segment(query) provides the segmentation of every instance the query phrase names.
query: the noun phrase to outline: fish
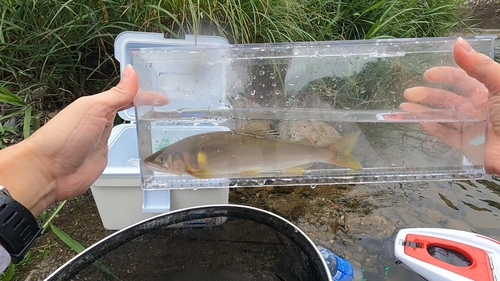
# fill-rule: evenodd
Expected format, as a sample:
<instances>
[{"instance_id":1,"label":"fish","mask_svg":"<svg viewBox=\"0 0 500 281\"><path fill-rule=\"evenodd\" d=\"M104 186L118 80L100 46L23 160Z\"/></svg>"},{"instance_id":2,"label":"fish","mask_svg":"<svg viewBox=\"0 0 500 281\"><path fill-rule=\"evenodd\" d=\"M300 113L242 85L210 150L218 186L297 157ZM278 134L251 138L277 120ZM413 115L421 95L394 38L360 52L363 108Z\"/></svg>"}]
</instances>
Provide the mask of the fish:
<instances>
[{"instance_id":1,"label":"fish","mask_svg":"<svg viewBox=\"0 0 500 281\"><path fill-rule=\"evenodd\" d=\"M359 171L363 167L356 158L350 154L352 150L356 145L360 135L360 131L354 132L327 146L316 146L312 140L306 138L298 141L281 140L277 132L270 129L268 124L258 121L251 121L232 131L209 132L186 137L163 148L145 158L144 162L147 167L154 171L179 175L190 175L201 179L213 178L219 175L233 175L248 176L257 175L264 172L277 172L281 171L302 174L302 170L312 166L316 163L329 163Z\"/></svg>"}]
</instances>

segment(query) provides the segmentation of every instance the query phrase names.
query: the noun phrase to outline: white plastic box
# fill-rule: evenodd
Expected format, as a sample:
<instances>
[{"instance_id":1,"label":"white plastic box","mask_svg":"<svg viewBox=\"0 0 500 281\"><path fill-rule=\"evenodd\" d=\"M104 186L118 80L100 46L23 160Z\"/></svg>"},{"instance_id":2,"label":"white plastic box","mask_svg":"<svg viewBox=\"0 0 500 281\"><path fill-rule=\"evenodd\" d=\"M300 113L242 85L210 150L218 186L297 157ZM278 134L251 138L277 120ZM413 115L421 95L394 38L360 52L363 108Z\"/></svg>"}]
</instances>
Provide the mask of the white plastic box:
<instances>
[{"instance_id":1,"label":"white plastic box","mask_svg":"<svg viewBox=\"0 0 500 281\"><path fill-rule=\"evenodd\" d=\"M109 153L107 166L101 175L91 187L91 191L95 201L104 227L109 230L118 230L152 216L172 210L202 205L228 203L229 189L199 190L163 190L152 192L141 189L139 158L134 108L119 113L120 117L130 123L117 125L112 130L108 143ZM177 39L165 39L162 34L150 33L133 32L120 34L115 41L115 55L120 64L122 72L129 59L127 48L141 46L194 45L194 37L187 35L185 40ZM202 36L197 38L197 44L228 44L225 40L219 37L206 37ZM225 130L225 128L216 128L212 127L189 131L182 130L172 135L174 138L183 137L193 134L200 133L206 130ZM162 143L170 140L162 139Z\"/></svg>"}]
</instances>

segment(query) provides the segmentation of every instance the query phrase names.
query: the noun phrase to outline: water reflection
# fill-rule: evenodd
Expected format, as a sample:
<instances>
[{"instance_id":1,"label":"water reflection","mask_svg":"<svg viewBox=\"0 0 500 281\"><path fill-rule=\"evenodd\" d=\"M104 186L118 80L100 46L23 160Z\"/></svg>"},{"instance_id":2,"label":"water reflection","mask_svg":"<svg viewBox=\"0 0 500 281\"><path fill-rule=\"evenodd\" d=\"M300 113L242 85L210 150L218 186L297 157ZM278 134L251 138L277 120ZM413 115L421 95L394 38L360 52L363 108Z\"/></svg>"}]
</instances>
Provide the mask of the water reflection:
<instances>
[{"instance_id":1,"label":"water reflection","mask_svg":"<svg viewBox=\"0 0 500 281\"><path fill-rule=\"evenodd\" d=\"M319 199L311 199L303 216L293 221L301 228L317 243L326 245L355 264L365 269L370 280L420 280L424 279L400 265L395 265L392 250L388 245L387 238L391 237L396 229L408 227L438 227L475 232L500 240L498 228L500 224L500 181L494 177L485 180L452 182L428 182L397 184L360 185L341 193L325 193L324 196L317 195ZM333 202L329 206L318 207L314 200Z\"/></svg>"}]
</instances>

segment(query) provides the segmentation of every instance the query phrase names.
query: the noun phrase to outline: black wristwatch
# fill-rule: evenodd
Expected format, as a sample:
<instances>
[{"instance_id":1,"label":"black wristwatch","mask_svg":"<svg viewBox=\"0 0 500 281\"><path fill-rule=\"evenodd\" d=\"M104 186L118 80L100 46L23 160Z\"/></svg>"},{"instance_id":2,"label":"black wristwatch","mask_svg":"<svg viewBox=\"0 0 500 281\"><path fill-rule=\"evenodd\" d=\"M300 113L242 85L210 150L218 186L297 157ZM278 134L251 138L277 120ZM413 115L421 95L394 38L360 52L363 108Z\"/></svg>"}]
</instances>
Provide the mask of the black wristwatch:
<instances>
[{"instance_id":1,"label":"black wristwatch","mask_svg":"<svg viewBox=\"0 0 500 281\"><path fill-rule=\"evenodd\" d=\"M32 245L41 234L41 229L36 219L28 209L11 197L9 192L4 187L0 185L0 243L10 255L12 263L18 263L23 259Z\"/></svg>"}]
</instances>

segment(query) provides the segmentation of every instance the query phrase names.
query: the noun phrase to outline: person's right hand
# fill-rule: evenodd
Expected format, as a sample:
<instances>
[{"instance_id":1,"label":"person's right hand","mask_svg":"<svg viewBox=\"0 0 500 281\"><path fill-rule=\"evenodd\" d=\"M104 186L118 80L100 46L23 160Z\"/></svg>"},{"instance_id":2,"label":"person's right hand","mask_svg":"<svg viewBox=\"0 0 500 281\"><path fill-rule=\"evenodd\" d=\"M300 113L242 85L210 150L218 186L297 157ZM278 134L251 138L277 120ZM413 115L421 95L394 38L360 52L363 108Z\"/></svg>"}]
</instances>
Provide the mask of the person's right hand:
<instances>
[{"instance_id":1,"label":"person's right hand","mask_svg":"<svg viewBox=\"0 0 500 281\"><path fill-rule=\"evenodd\" d=\"M417 111L424 110L426 105L432 105L432 107L451 108L466 116L484 121L487 115L488 129L484 150L484 163L485 169L488 174L500 174L500 65L489 57L476 51L463 39L459 37L454 47L454 60L460 68L450 67L434 67L425 72L424 76L428 81L451 84L462 90L466 94L460 95L445 90L427 87L418 87L407 89L403 95L410 102L401 104L400 109L407 111ZM430 134L454 147L464 150L465 155L475 163L474 159L483 160L483 155L479 155L482 151L482 147L475 146L472 142L483 134L485 126L484 122L468 127L461 126L455 127L433 122L420 124L421 128Z\"/></svg>"}]
</instances>

